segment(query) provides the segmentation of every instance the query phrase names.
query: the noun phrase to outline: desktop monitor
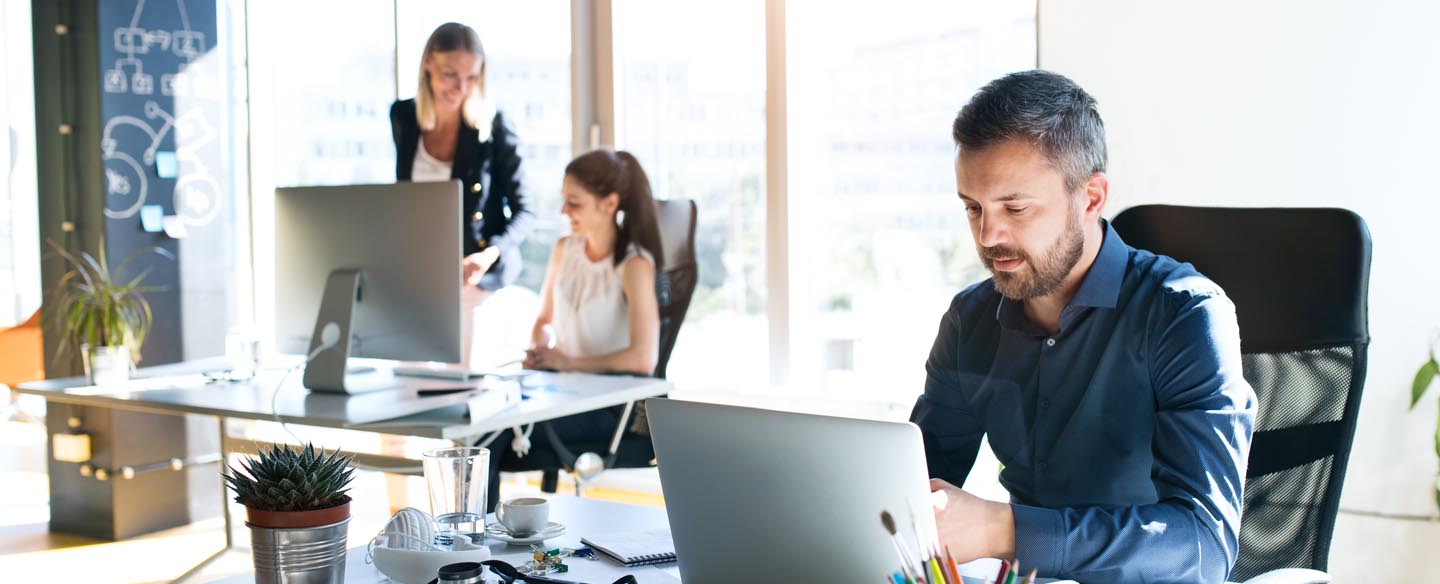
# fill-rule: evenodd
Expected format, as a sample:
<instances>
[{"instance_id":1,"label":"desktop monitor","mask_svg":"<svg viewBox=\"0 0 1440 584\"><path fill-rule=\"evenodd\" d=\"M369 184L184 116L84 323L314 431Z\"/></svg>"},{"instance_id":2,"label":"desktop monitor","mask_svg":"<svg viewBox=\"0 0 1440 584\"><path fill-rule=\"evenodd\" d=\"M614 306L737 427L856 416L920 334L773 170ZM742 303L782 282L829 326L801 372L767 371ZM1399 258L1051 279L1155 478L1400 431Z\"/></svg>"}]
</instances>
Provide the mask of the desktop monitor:
<instances>
[{"instance_id":1,"label":"desktop monitor","mask_svg":"<svg viewBox=\"0 0 1440 584\"><path fill-rule=\"evenodd\" d=\"M281 352L307 355L304 386L313 390L354 393L395 387L389 371L346 372L346 359L351 356L383 359L456 362L460 360L461 262L461 188L459 180L445 182L282 188L276 190L276 319L277 347Z\"/></svg>"}]
</instances>

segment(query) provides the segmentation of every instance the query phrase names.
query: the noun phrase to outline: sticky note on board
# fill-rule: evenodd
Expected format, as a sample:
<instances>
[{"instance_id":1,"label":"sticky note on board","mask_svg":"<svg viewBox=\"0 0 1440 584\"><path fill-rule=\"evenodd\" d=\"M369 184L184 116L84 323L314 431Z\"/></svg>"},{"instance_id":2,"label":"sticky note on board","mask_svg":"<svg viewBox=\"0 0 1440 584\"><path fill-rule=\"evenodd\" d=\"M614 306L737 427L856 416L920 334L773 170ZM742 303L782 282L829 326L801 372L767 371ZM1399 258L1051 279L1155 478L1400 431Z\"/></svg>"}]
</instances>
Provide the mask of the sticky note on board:
<instances>
[{"instance_id":1,"label":"sticky note on board","mask_svg":"<svg viewBox=\"0 0 1440 584\"><path fill-rule=\"evenodd\" d=\"M161 178L166 179L175 179L178 175L178 163L176 157L176 153L172 151L157 151L155 154L155 162L157 175Z\"/></svg>"},{"instance_id":2,"label":"sticky note on board","mask_svg":"<svg viewBox=\"0 0 1440 584\"><path fill-rule=\"evenodd\" d=\"M163 207L160 205L146 205L141 207L140 214L141 224L143 231L150 233L157 233L164 230L163 221Z\"/></svg>"}]
</instances>

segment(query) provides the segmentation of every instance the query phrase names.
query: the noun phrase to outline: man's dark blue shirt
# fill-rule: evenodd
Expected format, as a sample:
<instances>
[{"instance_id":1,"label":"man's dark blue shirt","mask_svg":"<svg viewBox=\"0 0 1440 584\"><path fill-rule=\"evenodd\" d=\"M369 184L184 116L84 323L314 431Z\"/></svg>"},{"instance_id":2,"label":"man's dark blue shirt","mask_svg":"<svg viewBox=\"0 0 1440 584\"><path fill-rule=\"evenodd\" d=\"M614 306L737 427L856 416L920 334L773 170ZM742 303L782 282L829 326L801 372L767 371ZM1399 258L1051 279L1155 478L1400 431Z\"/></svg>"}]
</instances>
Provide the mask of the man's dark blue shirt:
<instances>
[{"instance_id":1,"label":"man's dark blue shirt","mask_svg":"<svg viewBox=\"0 0 1440 584\"><path fill-rule=\"evenodd\" d=\"M1098 582L1223 582L1235 562L1245 470L1256 407L1254 392L1242 376L1239 333L1233 305L1220 288L1189 265L1126 245L1107 223L1099 253L1059 320L1059 332L1052 335L1026 318L1022 303L1002 297L989 279L958 294L944 317L927 364L927 382L910 418L922 429L931 475L961 486L972 468L983 434L1004 466L999 479L1012 495L1017 559L1047 576Z\"/></svg>"}]
</instances>

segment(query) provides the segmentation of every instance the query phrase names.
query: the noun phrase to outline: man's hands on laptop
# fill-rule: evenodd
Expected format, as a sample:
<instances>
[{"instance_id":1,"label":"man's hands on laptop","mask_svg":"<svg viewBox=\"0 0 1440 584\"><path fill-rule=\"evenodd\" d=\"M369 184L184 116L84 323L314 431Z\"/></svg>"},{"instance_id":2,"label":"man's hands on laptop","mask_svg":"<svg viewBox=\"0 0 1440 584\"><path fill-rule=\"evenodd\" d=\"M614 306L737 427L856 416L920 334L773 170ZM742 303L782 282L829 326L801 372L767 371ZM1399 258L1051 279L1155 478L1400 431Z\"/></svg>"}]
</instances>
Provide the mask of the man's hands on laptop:
<instances>
[{"instance_id":1,"label":"man's hands on laptop","mask_svg":"<svg viewBox=\"0 0 1440 584\"><path fill-rule=\"evenodd\" d=\"M1011 559L1014 554L1014 516L1009 504L981 499L943 480L931 478L930 485L933 506L941 546L947 546L957 562L967 562L980 558L990 558Z\"/></svg>"}]
</instances>

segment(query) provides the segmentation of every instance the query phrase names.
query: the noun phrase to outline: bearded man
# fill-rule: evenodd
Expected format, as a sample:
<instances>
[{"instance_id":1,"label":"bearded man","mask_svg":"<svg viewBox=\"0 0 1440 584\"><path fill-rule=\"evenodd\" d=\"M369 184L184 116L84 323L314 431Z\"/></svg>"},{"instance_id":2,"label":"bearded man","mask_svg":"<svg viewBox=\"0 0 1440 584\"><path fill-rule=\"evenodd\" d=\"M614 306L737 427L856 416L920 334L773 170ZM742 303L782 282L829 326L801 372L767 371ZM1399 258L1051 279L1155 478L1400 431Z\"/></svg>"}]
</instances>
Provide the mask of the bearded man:
<instances>
[{"instance_id":1,"label":"bearded man","mask_svg":"<svg viewBox=\"0 0 1440 584\"><path fill-rule=\"evenodd\" d=\"M956 184L980 258L994 277L958 293L942 319L927 365L927 381L911 415L924 437L941 540L962 561L983 557L1018 558L1024 569L1037 568L1042 576L1092 582L1224 582L1236 560L1245 471L1256 406L1255 394L1243 377L1235 308L1220 288L1189 265L1126 245L1102 217L1108 194L1104 129L1095 100L1073 81L1048 71L1029 71L1008 75L979 90L954 121ZM983 500L958 488L971 471L983 435L1003 465L999 480L1011 495L1008 503Z\"/></svg>"}]
</instances>

